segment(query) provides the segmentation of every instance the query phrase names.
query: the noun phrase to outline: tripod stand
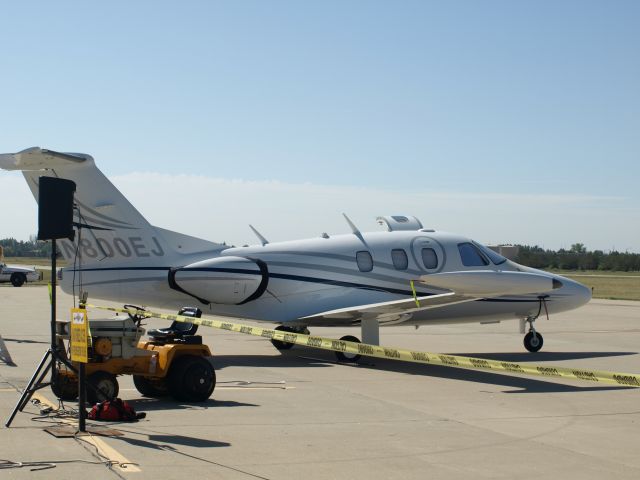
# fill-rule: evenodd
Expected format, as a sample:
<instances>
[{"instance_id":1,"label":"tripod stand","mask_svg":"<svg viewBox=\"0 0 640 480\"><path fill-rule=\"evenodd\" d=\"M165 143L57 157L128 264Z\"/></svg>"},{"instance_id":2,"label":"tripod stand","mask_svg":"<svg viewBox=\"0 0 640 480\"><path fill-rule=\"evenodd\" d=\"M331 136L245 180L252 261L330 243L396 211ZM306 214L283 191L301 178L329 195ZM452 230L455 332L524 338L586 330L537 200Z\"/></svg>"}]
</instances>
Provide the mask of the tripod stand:
<instances>
[{"instance_id":1,"label":"tripod stand","mask_svg":"<svg viewBox=\"0 0 640 480\"><path fill-rule=\"evenodd\" d=\"M50 331L50 345L36 369L22 395L5 424L9 428L18 411L22 412L36 391L51 385L51 382L44 382L45 377L51 370L54 380L57 374L57 362L63 363L74 372L78 373L79 381L79 430L83 432L86 431L85 422L85 385L84 364L80 364L79 372L66 357L60 352L60 348L56 341L56 283L57 279L56 262L56 240L52 238L51 265L51 308Z\"/></svg>"}]
</instances>

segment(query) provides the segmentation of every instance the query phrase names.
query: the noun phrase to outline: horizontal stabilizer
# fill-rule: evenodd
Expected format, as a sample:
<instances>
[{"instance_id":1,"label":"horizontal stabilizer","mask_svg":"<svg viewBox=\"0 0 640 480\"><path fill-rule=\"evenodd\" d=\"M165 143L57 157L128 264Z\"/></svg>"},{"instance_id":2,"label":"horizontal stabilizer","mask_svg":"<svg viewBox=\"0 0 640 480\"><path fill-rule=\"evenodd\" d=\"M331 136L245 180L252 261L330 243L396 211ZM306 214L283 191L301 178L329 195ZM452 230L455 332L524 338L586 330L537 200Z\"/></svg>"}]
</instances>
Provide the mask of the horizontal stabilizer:
<instances>
[{"instance_id":1,"label":"horizontal stabilizer","mask_svg":"<svg viewBox=\"0 0 640 480\"><path fill-rule=\"evenodd\" d=\"M420 277L420 282L432 287L451 290L459 294L477 297L530 294L547 292L561 287L562 283L556 279L549 276L532 273L482 270L466 271L449 272L426 275Z\"/></svg>"},{"instance_id":2,"label":"horizontal stabilizer","mask_svg":"<svg viewBox=\"0 0 640 480\"><path fill-rule=\"evenodd\" d=\"M37 147L33 147L13 154L0 154L0 168L7 170L17 170L28 171L48 169L78 165L88 163L93 163L93 159L90 155L80 154L61 153Z\"/></svg>"}]
</instances>

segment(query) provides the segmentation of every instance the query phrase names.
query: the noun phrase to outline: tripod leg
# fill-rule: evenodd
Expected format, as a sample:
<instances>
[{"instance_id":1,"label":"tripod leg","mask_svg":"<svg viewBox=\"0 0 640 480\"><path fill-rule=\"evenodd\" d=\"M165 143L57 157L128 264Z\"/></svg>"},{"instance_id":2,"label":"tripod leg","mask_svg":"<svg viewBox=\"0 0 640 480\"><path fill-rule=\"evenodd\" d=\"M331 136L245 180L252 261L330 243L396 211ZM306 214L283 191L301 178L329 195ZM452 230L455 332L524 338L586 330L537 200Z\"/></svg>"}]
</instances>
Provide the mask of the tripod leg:
<instances>
[{"instance_id":1,"label":"tripod leg","mask_svg":"<svg viewBox=\"0 0 640 480\"><path fill-rule=\"evenodd\" d=\"M39 384L50 369L53 361L53 356L51 350L47 350L36 370L32 376L20 399L5 424L6 427L10 427L13 420L18 411L22 411L37 388L32 388L36 385ZM50 355L52 357L47 365ZM44 368L44 371L40 371Z\"/></svg>"}]
</instances>

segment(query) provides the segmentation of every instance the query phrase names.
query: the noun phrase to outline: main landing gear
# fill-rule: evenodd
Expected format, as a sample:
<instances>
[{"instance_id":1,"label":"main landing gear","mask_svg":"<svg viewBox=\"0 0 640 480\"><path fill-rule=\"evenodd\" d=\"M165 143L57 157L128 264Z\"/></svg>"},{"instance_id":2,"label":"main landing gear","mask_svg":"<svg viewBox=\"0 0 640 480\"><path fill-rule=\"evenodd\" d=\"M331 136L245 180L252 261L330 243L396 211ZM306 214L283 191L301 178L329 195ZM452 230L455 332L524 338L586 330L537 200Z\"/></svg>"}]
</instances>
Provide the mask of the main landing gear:
<instances>
[{"instance_id":1,"label":"main landing gear","mask_svg":"<svg viewBox=\"0 0 640 480\"><path fill-rule=\"evenodd\" d=\"M291 327L280 325L275 328L275 330L279 331L309 335L310 331L305 327ZM294 344L278 340L271 339L271 342L274 347L279 350L287 350L293 347Z\"/></svg>"},{"instance_id":2,"label":"main landing gear","mask_svg":"<svg viewBox=\"0 0 640 480\"><path fill-rule=\"evenodd\" d=\"M367 344L375 345L379 345L379 325L377 319L374 318L370 319L363 319L361 322L361 330L363 342ZM362 355L346 352L336 351L335 354L338 361L348 363L357 363L360 359ZM307 327L293 327L281 325L275 328L275 330L286 332L311 335ZM282 351L290 349L294 344L279 340L272 339L271 342L275 348ZM347 335L340 338L341 341L345 341L357 343L361 343L360 339L351 335Z\"/></svg>"}]
</instances>

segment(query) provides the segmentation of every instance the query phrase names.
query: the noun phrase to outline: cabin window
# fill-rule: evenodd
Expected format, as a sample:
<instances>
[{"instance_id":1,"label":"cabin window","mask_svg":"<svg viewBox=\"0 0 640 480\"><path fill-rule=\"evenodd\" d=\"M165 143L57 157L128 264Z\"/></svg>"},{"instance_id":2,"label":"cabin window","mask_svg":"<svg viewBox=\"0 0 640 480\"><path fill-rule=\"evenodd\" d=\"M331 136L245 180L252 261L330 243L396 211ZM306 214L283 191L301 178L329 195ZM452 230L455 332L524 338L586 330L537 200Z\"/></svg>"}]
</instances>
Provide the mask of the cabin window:
<instances>
[{"instance_id":1,"label":"cabin window","mask_svg":"<svg viewBox=\"0 0 640 480\"><path fill-rule=\"evenodd\" d=\"M391 256L394 267L398 270L406 270L408 267L408 258L406 253L404 249L393 249L391 252Z\"/></svg>"},{"instance_id":2,"label":"cabin window","mask_svg":"<svg viewBox=\"0 0 640 480\"><path fill-rule=\"evenodd\" d=\"M373 260L371 254L367 251L360 251L356 253L356 259L358 267L361 272L368 272L372 271L373 267Z\"/></svg>"},{"instance_id":3,"label":"cabin window","mask_svg":"<svg viewBox=\"0 0 640 480\"><path fill-rule=\"evenodd\" d=\"M460 243L458 247L462 262L464 266L485 266L489 264L488 260L481 254L478 248L474 245L470 243Z\"/></svg>"},{"instance_id":4,"label":"cabin window","mask_svg":"<svg viewBox=\"0 0 640 480\"><path fill-rule=\"evenodd\" d=\"M435 250L432 248L423 248L421 252L422 260L424 265L426 269L434 269L438 267L438 259Z\"/></svg>"},{"instance_id":5,"label":"cabin window","mask_svg":"<svg viewBox=\"0 0 640 480\"><path fill-rule=\"evenodd\" d=\"M499 265L506 262L507 258L499 254L491 249L476 242L472 243L481 250L485 256L489 258L495 265Z\"/></svg>"}]
</instances>

